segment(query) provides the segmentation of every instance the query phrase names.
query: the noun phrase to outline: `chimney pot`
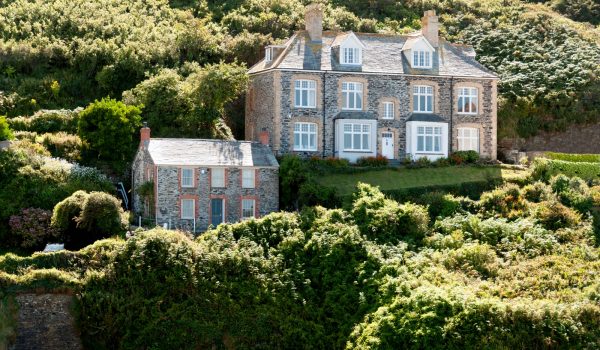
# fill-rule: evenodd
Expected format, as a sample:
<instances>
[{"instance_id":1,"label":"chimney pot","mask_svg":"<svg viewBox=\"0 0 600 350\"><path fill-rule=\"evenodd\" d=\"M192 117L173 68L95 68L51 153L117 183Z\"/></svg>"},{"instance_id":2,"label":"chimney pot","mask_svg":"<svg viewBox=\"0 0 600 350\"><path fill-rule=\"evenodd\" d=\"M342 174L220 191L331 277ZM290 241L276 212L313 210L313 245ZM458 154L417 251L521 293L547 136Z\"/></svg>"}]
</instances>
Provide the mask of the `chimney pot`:
<instances>
[{"instance_id":1,"label":"chimney pot","mask_svg":"<svg viewBox=\"0 0 600 350\"><path fill-rule=\"evenodd\" d=\"M320 4L313 3L306 6L305 11L305 28L308 33L310 37L311 41L318 42L322 42L323 24L323 12Z\"/></svg>"},{"instance_id":2,"label":"chimney pot","mask_svg":"<svg viewBox=\"0 0 600 350\"><path fill-rule=\"evenodd\" d=\"M424 15L421 21L422 23L422 34L429 42L433 47L439 47L439 22L435 10L429 10L424 12Z\"/></svg>"},{"instance_id":3,"label":"chimney pot","mask_svg":"<svg viewBox=\"0 0 600 350\"><path fill-rule=\"evenodd\" d=\"M151 135L151 129L148 127L146 121L142 124L144 125L140 130L140 147L143 148L147 148L148 142L150 141Z\"/></svg>"},{"instance_id":4,"label":"chimney pot","mask_svg":"<svg viewBox=\"0 0 600 350\"><path fill-rule=\"evenodd\" d=\"M261 144L266 145L268 146L269 144L270 139L270 135L268 131L261 131L259 135L259 140Z\"/></svg>"}]
</instances>

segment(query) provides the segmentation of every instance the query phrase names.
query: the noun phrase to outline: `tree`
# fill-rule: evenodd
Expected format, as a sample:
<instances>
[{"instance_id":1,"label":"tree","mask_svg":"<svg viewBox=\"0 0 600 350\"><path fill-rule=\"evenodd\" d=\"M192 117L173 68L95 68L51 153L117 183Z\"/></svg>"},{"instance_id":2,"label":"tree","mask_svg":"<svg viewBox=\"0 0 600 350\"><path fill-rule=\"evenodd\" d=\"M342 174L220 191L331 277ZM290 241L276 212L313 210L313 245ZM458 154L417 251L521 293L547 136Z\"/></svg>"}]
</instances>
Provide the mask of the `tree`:
<instances>
[{"instance_id":1,"label":"tree","mask_svg":"<svg viewBox=\"0 0 600 350\"><path fill-rule=\"evenodd\" d=\"M101 160L112 162L117 170L123 166L123 162L129 160L135 148L134 136L141 125L141 108L137 106L129 106L119 101L109 98L105 98L100 101L97 100L89 105L85 110L81 112L78 127L78 133L82 140L87 142L91 151Z\"/></svg>"}]
</instances>

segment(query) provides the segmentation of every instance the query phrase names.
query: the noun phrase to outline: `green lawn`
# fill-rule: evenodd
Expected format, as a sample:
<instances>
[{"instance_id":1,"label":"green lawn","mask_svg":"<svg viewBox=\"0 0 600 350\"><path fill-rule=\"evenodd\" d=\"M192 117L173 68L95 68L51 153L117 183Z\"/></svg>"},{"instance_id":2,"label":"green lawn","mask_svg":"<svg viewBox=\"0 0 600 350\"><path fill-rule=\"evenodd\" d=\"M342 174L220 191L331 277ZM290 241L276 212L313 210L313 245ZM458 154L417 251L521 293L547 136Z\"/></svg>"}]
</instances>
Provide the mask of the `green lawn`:
<instances>
[{"instance_id":1,"label":"green lawn","mask_svg":"<svg viewBox=\"0 0 600 350\"><path fill-rule=\"evenodd\" d=\"M352 174L332 174L318 177L317 180L320 184L337 188L339 194L343 196L351 194L354 190L357 183L362 182L378 186L383 190L389 190L438 185L452 185L467 182L484 181L488 179L502 179L506 180L527 175L527 171L523 170L503 168L496 166L477 167L468 166L464 167L423 168L415 169L404 168L376 170Z\"/></svg>"}]
</instances>

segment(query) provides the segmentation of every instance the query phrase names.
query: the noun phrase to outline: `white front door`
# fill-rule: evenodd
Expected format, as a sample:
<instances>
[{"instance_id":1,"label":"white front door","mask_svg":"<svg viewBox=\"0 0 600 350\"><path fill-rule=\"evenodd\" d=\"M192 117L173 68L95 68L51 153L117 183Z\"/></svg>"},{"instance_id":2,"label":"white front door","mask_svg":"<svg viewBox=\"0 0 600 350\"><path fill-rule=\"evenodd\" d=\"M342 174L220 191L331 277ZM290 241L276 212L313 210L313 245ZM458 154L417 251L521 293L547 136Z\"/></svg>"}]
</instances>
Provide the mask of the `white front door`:
<instances>
[{"instance_id":1,"label":"white front door","mask_svg":"<svg viewBox=\"0 0 600 350\"><path fill-rule=\"evenodd\" d=\"M387 158L390 159L394 159L394 136L393 132L384 132L383 131L381 141L382 139L382 155Z\"/></svg>"}]
</instances>

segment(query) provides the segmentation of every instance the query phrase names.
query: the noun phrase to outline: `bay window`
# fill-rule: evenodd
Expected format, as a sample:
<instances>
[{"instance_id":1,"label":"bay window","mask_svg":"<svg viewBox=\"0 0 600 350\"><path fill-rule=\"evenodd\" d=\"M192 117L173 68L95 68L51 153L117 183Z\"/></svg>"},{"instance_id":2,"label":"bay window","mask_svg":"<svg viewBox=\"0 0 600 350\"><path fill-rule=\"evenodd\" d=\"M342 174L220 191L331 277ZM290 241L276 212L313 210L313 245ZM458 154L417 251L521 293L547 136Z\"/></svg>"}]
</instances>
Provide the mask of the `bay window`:
<instances>
[{"instance_id":1,"label":"bay window","mask_svg":"<svg viewBox=\"0 0 600 350\"><path fill-rule=\"evenodd\" d=\"M438 153L442 152L442 127L424 126L418 126L416 135L417 139L417 152L428 153Z\"/></svg>"},{"instance_id":2,"label":"bay window","mask_svg":"<svg viewBox=\"0 0 600 350\"><path fill-rule=\"evenodd\" d=\"M343 145L344 151L370 151L371 137L371 127L369 124L353 123L347 123L343 125Z\"/></svg>"}]
</instances>

